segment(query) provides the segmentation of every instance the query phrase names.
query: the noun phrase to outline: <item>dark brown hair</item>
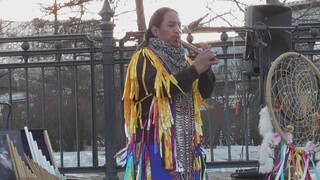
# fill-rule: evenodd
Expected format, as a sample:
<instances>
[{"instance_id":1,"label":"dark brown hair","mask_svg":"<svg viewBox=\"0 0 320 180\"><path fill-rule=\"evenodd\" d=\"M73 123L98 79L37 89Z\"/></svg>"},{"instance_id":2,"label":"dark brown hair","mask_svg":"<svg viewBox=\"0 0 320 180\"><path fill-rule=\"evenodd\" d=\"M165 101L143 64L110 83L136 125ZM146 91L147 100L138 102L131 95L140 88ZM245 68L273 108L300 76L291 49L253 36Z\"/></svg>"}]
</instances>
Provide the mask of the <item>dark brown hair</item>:
<instances>
[{"instance_id":1,"label":"dark brown hair","mask_svg":"<svg viewBox=\"0 0 320 180\"><path fill-rule=\"evenodd\" d=\"M163 23L164 17L164 16L167 12L172 11L176 12L177 14L179 13L175 10L171 8L167 7L162 7L155 11L151 17L149 23L148 28L145 33L144 36L144 40L141 45L140 45L138 49L139 49L146 46L148 42L151 37L156 37L152 34L151 29L151 28L153 25L159 28L160 28L162 21Z\"/></svg>"}]
</instances>

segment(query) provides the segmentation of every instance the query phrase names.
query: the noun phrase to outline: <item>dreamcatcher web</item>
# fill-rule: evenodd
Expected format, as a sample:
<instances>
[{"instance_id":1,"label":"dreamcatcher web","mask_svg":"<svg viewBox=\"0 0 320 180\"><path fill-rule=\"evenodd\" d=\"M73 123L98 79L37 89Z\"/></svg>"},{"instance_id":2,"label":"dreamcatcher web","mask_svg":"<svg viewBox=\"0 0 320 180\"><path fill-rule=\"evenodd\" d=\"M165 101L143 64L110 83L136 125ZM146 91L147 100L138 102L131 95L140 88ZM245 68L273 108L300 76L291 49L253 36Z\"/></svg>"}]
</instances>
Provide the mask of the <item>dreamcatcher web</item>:
<instances>
[{"instance_id":1,"label":"dreamcatcher web","mask_svg":"<svg viewBox=\"0 0 320 180\"><path fill-rule=\"evenodd\" d=\"M286 141L288 141L285 136L285 131L290 131L292 135L292 144L297 147L305 146L307 142L311 141L316 144L319 139L319 133L320 105L319 72L312 62L303 56L292 52L288 54L284 54L282 58L278 58L274 63L276 63L269 72L267 81L270 80L269 87L266 87L266 102L269 103L269 111L272 123L275 128Z\"/></svg>"}]
</instances>

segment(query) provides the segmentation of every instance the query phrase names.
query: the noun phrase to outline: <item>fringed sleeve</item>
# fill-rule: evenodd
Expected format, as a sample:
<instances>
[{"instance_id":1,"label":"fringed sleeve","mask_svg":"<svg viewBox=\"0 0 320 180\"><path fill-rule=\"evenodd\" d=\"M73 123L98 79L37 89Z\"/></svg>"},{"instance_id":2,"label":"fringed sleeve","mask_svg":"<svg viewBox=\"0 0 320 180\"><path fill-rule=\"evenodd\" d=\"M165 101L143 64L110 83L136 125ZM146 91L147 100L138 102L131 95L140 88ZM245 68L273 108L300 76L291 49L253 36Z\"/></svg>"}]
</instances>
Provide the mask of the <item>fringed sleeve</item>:
<instances>
[{"instance_id":1,"label":"fringed sleeve","mask_svg":"<svg viewBox=\"0 0 320 180\"><path fill-rule=\"evenodd\" d=\"M159 152L161 157L164 158L165 168L169 170L175 170L176 166L175 142L175 137L173 127L174 122L172 105L172 88L179 89L180 93L184 93L182 89L179 87L177 79L165 69L158 57L148 48L144 48L134 53L128 66L123 94L125 127L126 133L128 140L127 167L126 176L129 177L133 176L134 165L133 161L138 158L134 150L136 128L141 128L153 126L154 130L154 134L153 134L155 150L151 153ZM200 139L203 134L202 129L202 123L200 109L203 106L209 106L204 102L198 89L198 79L192 82L192 88L194 99L194 103L195 125L196 129L194 142L197 148L200 143ZM147 73L147 63L149 63L156 69L156 73L154 81L153 89L148 89L150 84L145 81L145 77ZM148 113L147 122L142 122L142 107L141 103L150 96L154 96L153 97ZM143 77L138 77L137 68L138 61L142 56L142 70L139 68L139 73ZM146 168L142 169L138 168L138 173L145 174L151 173ZM144 167L150 163L149 161L144 164L139 163L139 167ZM148 154L141 153L142 158L148 159ZM201 162L197 161L195 165L197 169L201 166ZM192 63L191 59L187 58L187 59L191 65ZM144 97L138 97L144 94L139 91L145 92Z\"/></svg>"}]
</instances>

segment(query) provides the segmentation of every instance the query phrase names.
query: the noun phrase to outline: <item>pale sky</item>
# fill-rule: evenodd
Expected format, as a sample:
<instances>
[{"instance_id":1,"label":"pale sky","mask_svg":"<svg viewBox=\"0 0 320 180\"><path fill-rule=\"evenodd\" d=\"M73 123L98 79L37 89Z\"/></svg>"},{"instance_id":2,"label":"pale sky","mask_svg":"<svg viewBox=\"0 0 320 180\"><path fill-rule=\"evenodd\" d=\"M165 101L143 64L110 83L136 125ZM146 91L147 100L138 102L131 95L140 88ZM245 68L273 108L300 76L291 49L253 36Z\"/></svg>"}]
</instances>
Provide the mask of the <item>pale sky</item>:
<instances>
[{"instance_id":1,"label":"pale sky","mask_svg":"<svg viewBox=\"0 0 320 180\"><path fill-rule=\"evenodd\" d=\"M43 17L44 15L45 14L40 11L40 3L46 5L52 5L54 1L55 0L0 0L0 19L4 20L23 21L29 21L33 19L34 18L43 18L47 19L50 17ZM88 6L89 10L93 12L92 17L96 17L99 18L101 17L97 14L100 10L102 6L103 2L98 2ZM58 4L60 2L67 2L67 0L57 0ZM100 8L96 10L95 9L96 7Z\"/></svg>"},{"instance_id":2,"label":"pale sky","mask_svg":"<svg viewBox=\"0 0 320 180\"><path fill-rule=\"evenodd\" d=\"M208 20L211 17L216 17L208 10L207 6L218 14L224 13L230 11L235 12L238 8L228 1L218 0L214 4L210 4L211 0L144 0L145 14L147 24L150 17L153 12L160 7L167 6L176 9L179 13L182 25L186 25L195 20L209 13L207 17L204 21ZM4 20L21 21L29 21L35 18L43 18L48 19L53 17L44 17L44 13L41 12L39 3L44 4L53 4L54 0L0 0L0 19ZM124 36L124 33L128 31L136 31L137 29L135 12L131 12L114 18L114 19L116 25L114 31L116 36ZM98 14L102 7L104 1L93 3L86 7L91 13L88 18L102 19ZM135 0L123 0L116 11L115 14L126 11L131 11L135 9ZM214 21L209 25L214 27L223 26L230 26L220 19ZM265 4L265 0L243 0L242 2L249 4ZM239 11L236 18L240 20L244 18L244 14ZM69 17L60 15L60 19L67 18ZM235 24L233 26L242 26L243 24ZM64 2L67 0L58 0L58 2ZM230 22L235 17L229 17Z\"/></svg>"}]
</instances>

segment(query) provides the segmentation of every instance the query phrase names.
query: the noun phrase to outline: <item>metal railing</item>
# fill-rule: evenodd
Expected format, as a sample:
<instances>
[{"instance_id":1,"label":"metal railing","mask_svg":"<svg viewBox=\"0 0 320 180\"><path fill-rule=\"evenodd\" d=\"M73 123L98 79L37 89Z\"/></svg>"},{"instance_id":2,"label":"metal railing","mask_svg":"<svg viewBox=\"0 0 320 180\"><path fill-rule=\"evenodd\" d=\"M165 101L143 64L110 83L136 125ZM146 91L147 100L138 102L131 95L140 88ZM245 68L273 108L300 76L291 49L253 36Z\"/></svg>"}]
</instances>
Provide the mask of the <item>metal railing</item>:
<instances>
[{"instance_id":1,"label":"metal railing","mask_svg":"<svg viewBox=\"0 0 320 180\"><path fill-rule=\"evenodd\" d=\"M117 172L124 169L116 166L113 156L119 150L124 147L126 142L123 123L121 94L127 65L136 46L125 46L125 42L140 38L143 32L128 33L116 47L113 37L114 24L111 20L113 12L106 0L100 13L102 20L100 26L102 37L102 47L96 47L97 43L93 41L85 34L28 37L0 38L0 56L1 60L0 69L0 100L9 104L12 112L7 116L1 116L0 127L4 129L22 129L24 125L31 129L47 129L51 140L53 150L59 153L60 159L59 166L62 173L75 173L104 172L107 179L117 179ZM247 47L245 38L233 40L228 39L225 33L230 31L246 31L251 27L231 28L206 28L204 32L224 33L222 41L209 42L211 46L220 52L217 57L224 65L216 71L218 79L214 94L210 101L214 102L217 106L214 110L202 110L204 121L204 144L209 150L208 168L231 167L247 167L258 166L257 160L250 157L249 146L259 144L252 139L259 138L259 134L253 134L259 120L251 114L257 115L261 104L259 97L261 90L259 86L259 76L248 75L242 66L231 73L230 69L236 68L230 62L234 61L242 63L249 60L244 60L244 51ZM317 35L306 35L308 31L314 27L319 28L318 24L304 25L299 29L289 27L293 35L292 41L293 49L307 55L315 61L319 52L316 47L320 39ZM228 146L226 161L215 161L214 156L214 148L219 145ZM81 152L90 149L92 156L92 166L82 166L81 161ZM233 144L243 146L243 152L244 156L237 160L232 159L231 149ZM64 159L64 154L71 151L76 153L77 163L70 167ZM21 46L21 50L6 50L5 45L11 43L17 43ZM240 114L232 115L235 108L232 104L236 101L240 101ZM218 132L214 132L213 127L218 126L219 118L227 124L222 124ZM104 160L99 162L99 152L102 152ZM203 33L200 28L193 33ZM298 31L305 35L296 36ZM252 101L253 97L257 100L256 104ZM236 141L237 136L242 138ZM296 48L299 44L303 47ZM250 112L253 108L254 114Z\"/></svg>"}]
</instances>

